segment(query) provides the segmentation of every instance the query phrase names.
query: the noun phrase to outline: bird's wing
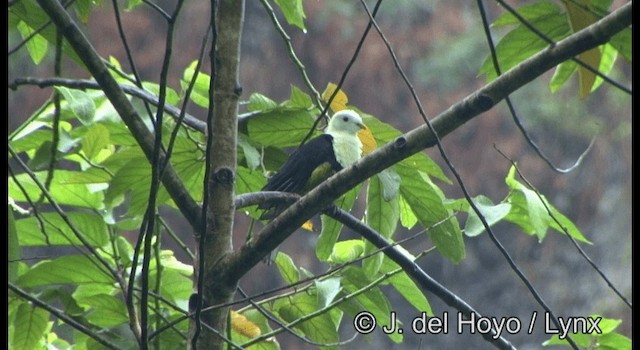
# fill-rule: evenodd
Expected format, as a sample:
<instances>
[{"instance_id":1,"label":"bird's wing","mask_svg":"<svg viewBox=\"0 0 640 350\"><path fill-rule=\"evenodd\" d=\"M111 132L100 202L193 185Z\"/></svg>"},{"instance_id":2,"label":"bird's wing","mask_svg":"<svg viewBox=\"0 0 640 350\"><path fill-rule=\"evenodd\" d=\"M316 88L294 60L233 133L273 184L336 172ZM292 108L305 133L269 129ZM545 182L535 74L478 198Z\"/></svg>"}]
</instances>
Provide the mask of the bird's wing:
<instances>
[{"instance_id":1,"label":"bird's wing","mask_svg":"<svg viewBox=\"0 0 640 350\"><path fill-rule=\"evenodd\" d=\"M301 193L305 190L307 183L313 172L317 167L324 163L329 163L335 172L342 168L336 160L333 148L332 140L332 136L327 134L323 134L309 141L295 151L277 173L269 179L263 190L268 191L279 191L295 193Z\"/></svg>"},{"instance_id":2,"label":"bird's wing","mask_svg":"<svg viewBox=\"0 0 640 350\"><path fill-rule=\"evenodd\" d=\"M262 191L277 191L295 193L301 194L308 190L308 183L315 169L327 163L334 172L343 169L336 160L333 147L333 139L331 135L323 134L309 141L292 153L286 162L277 173L270 178ZM260 218L264 220L272 219L289 206L287 204L265 201L258 208L266 210Z\"/></svg>"}]
</instances>

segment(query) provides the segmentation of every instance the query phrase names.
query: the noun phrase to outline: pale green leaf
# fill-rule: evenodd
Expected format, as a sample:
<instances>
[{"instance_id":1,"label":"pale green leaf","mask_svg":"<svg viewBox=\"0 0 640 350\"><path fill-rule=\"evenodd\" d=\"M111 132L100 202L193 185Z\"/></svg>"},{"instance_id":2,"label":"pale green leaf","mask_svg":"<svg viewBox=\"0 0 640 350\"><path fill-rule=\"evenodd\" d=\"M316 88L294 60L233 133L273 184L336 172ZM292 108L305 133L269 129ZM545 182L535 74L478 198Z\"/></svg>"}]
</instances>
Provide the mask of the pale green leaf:
<instances>
[{"instance_id":1,"label":"pale green leaf","mask_svg":"<svg viewBox=\"0 0 640 350\"><path fill-rule=\"evenodd\" d=\"M197 65L197 61L192 61L192 63L184 70L182 78L180 82L183 92L185 94L195 74L196 76L196 80L193 88L189 97L195 104L203 108L208 108L209 104L209 96L210 76L200 71L197 75L195 73L195 69Z\"/></svg>"},{"instance_id":2,"label":"pale green leaf","mask_svg":"<svg viewBox=\"0 0 640 350\"><path fill-rule=\"evenodd\" d=\"M511 209L511 205L508 203L501 203L494 205L491 200L487 197L481 195L473 198L474 203L490 227L507 216ZM473 209L469 206L468 211L468 218L466 222L464 231L467 236L472 237L477 236L486 230L480 219Z\"/></svg>"},{"instance_id":3,"label":"pale green leaf","mask_svg":"<svg viewBox=\"0 0 640 350\"><path fill-rule=\"evenodd\" d=\"M55 89L59 91L67 102L69 107L76 118L85 125L91 124L94 119L96 108L94 101L86 92L78 90L65 88L66 87L56 87Z\"/></svg>"},{"instance_id":4,"label":"pale green leaf","mask_svg":"<svg viewBox=\"0 0 640 350\"><path fill-rule=\"evenodd\" d=\"M332 277L327 279L319 280L315 280L314 285L316 289L318 306L321 308L327 307L328 305L332 303L341 290L340 277Z\"/></svg>"},{"instance_id":5,"label":"pale green leaf","mask_svg":"<svg viewBox=\"0 0 640 350\"><path fill-rule=\"evenodd\" d=\"M391 201L392 199L396 199L399 192L401 178L392 168L388 168L383 170L375 176L379 179L382 189L383 199L386 201Z\"/></svg>"},{"instance_id":6,"label":"pale green leaf","mask_svg":"<svg viewBox=\"0 0 640 350\"><path fill-rule=\"evenodd\" d=\"M357 239L359 240L348 240L336 242L333 247L332 252L327 261L333 264L341 264L346 263L352 261L356 259L362 255L364 251L364 241Z\"/></svg>"},{"instance_id":7,"label":"pale green leaf","mask_svg":"<svg viewBox=\"0 0 640 350\"><path fill-rule=\"evenodd\" d=\"M246 162L249 169L254 170L258 168L261 164L261 155L256 148L251 145L246 135L242 134L238 134L238 144L241 148L243 152L244 158Z\"/></svg>"}]
</instances>

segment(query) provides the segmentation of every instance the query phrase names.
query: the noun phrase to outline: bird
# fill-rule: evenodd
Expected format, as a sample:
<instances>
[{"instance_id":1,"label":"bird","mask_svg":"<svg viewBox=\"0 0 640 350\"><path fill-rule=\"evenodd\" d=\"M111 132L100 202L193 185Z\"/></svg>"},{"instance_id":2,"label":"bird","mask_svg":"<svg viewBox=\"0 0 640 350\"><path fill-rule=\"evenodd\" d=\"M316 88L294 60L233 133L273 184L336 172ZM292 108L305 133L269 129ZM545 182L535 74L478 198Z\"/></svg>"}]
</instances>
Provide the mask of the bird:
<instances>
[{"instance_id":1,"label":"bird","mask_svg":"<svg viewBox=\"0 0 640 350\"><path fill-rule=\"evenodd\" d=\"M358 136L358 132L366 128L360 115L354 110L347 109L336 112L329 121L324 133L312 139L294 151L277 173L269 178L262 191L276 191L293 193L303 195L335 173L351 165L361 158L363 145ZM260 218L262 220L271 220L284 211L290 204L272 201L264 201L258 208L264 211Z\"/></svg>"}]
</instances>

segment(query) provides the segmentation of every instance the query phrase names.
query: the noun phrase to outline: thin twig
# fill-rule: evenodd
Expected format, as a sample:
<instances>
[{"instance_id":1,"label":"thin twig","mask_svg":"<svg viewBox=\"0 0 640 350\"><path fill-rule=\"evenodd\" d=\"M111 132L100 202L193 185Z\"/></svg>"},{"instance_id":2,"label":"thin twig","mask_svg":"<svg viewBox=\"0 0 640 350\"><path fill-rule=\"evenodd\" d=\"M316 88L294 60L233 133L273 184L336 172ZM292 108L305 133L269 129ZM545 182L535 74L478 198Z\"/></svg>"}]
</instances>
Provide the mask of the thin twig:
<instances>
[{"instance_id":1,"label":"thin twig","mask_svg":"<svg viewBox=\"0 0 640 350\"><path fill-rule=\"evenodd\" d=\"M495 0L501 5L522 24L539 37L549 44L550 47L554 47L557 43L539 30L531 23L518 13L517 10L502 0ZM586 63L577 57L572 57L571 60L572 60L582 67L588 70L608 83L622 91L630 95L631 95L633 91L602 73L596 68Z\"/></svg>"},{"instance_id":2,"label":"thin twig","mask_svg":"<svg viewBox=\"0 0 640 350\"><path fill-rule=\"evenodd\" d=\"M595 141L595 136L589 145L586 149L577 159L572 166L562 169L554 165L551 161L542 151L529 135L516 112L515 108L511 100L510 96L506 96L505 100L513 120L527 142L533 149L536 154L553 170L559 173L567 173L578 167L581 163L583 159L591 149ZM490 30L487 16L482 0L477 0L477 2L483 25L483 27L490 51L490 55L492 59L493 65L498 77L502 74L499 64L496 50Z\"/></svg>"},{"instance_id":3,"label":"thin twig","mask_svg":"<svg viewBox=\"0 0 640 350\"><path fill-rule=\"evenodd\" d=\"M531 283L521 270L501 243L484 217L472 199L461 176L455 168L444 149L439 136L432 124L427 117L422 106L422 104L407 76L401 68L396 56L390 44L378 26L370 12L364 0L360 0L363 6L369 15L379 34L385 43L397 69L403 80L407 86L426 125L433 135L436 146L441 156L456 179L458 185L467 201L480 220L487 231L490 238L508 263L510 267L517 275L525 285L535 299L550 315L556 327L560 327L558 320ZM573 347L577 349L577 347L571 338L567 335L566 339ZM485 339L489 340L490 337Z\"/></svg>"},{"instance_id":4,"label":"thin twig","mask_svg":"<svg viewBox=\"0 0 640 350\"><path fill-rule=\"evenodd\" d=\"M532 191L534 191L547 211L547 213L562 230L567 238L568 238L579 253L605 282L614 293L631 309L632 305L624 295L615 287L611 281L599 267L595 263L580 246L576 240L570 235L567 228L561 224L559 220L553 214L542 196L539 192L536 187L534 187L522 173L516 163L494 145L494 148L506 159L512 164L518 174Z\"/></svg>"}]
</instances>

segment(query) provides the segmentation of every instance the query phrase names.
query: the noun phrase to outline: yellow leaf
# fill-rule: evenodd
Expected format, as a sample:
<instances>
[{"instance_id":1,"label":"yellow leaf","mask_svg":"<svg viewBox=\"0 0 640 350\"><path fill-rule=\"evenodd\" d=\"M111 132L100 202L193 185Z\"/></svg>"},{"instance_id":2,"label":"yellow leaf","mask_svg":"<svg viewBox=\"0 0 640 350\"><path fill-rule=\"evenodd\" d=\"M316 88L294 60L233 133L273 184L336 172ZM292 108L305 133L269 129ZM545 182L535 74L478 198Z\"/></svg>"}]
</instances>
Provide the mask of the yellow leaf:
<instances>
[{"instance_id":1,"label":"yellow leaf","mask_svg":"<svg viewBox=\"0 0 640 350\"><path fill-rule=\"evenodd\" d=\"M307 221L300 227L308 231L312 232L316 231L314 229L314 225L312 221L310 220Z\"/></svg>"},{"instance_id":2,"label":"yellow leaf","mask_svg":"<svg viewBox=\"0 0 640 350\"><path fill-rule=\"evenodd\" d=\"M377 148L377 143L371 131L367 126L366 128L361 130L358 132L358 136L363 145L363 151L362 155L363 157L372 152Z\"/></svg>"},{"instance_id":3,"label":"yellow leaf","mask_svg":"<svg viewBox=\"0 0 640 350\"><path fill-rule=\"evenodd\" d=\"M257 337L261 335L261 331L259 327L254 323L250 321L243 315L235 311L231 310L231 325L234 330L239 333L249 338L253 338Z\"/></svg>"},{"instance_id":4,"label":"yellow leaf","mask_svg":"<svg viewBox=\"0 0 640 350\"><path fill-rule=\"evenodd\" d=\"M593 7L589 0L562 0L567 9L570 24L573 32L577 32L594 23L598 20ZM590 93L596 79L596 75L582 66L578 67L580 91L580 97L585 97ZM601 51L597 48L593 48L578 55L579 59L591 67L598 69L600 64L601 56Z\"/></svg>"},{"instance_id":5,"label":"yellow leaf","mask_svg":"<svg viewBox=\"0 0 640 350\"><path fill-rule=\"evenodd\" d=\"M331 110L335 113L336 112L347 108L348 98L346 94L340 89L332 101L330 105ZM322 99L325 103L329 101L329 99L335 91L337 87L337 85L333 83L329 82L326 88L322 94Z\"/></svg>"}]
</instances>

